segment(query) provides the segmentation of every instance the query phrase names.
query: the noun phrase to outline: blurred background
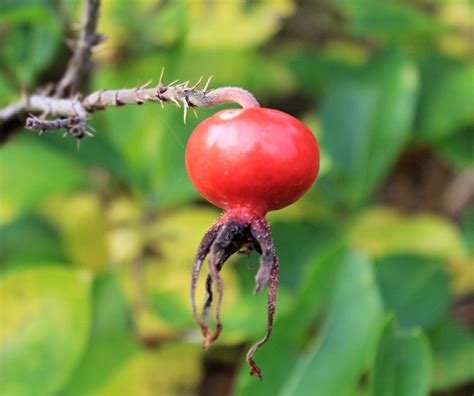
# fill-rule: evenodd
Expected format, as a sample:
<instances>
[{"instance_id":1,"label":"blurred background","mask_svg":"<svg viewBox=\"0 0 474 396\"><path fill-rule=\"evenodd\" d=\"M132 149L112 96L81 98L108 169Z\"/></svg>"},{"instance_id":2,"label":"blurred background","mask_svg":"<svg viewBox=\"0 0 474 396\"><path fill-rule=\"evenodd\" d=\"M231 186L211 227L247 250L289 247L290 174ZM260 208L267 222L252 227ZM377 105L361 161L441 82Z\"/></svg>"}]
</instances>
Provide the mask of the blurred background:
<instances>
[{"instance_id":1,"label":"blurred background","mask_svg":"<svg viewBox=\"0 0 474 396\"><path fill-rule=\"evenodd\" d=\"M97 50L88 90L130 88L157 78L163 65L166 69L166 82L214 76L211 87L237 85L252 91L264 106L283 110L308 123L320 142L323 158L318 182L297 204L269 215L281 268L281 282L273 338L255 355L265 380L250 377L243 358L249 346L263 336L266 326L266 295L252 295L258 256L234 257L222 271L225 284L222 337L207 353L202 350L201 337L191 315L189 293L192 260L201 237L220 212L202 200L189 182L183 163L186 141L197 123L219 109L199 110L199 121L191 115L183 126L182 113L169 104L164 110L154 104L113 108L94 114L89 123L97 130L96 138L83 140L80 152L71 138L0 127L0 312L0 394L17 396L60 395L223 395L363 396L368 395L472 395L474 376L474 64L473 0L294 0L124 1L103 0L98 31L109 37ZM64 40L75 36L83 5L79 0L6 0L0 6L0 107L20 98L20 93L59 79L71 54Z\"/></svg>"}]
</instances>

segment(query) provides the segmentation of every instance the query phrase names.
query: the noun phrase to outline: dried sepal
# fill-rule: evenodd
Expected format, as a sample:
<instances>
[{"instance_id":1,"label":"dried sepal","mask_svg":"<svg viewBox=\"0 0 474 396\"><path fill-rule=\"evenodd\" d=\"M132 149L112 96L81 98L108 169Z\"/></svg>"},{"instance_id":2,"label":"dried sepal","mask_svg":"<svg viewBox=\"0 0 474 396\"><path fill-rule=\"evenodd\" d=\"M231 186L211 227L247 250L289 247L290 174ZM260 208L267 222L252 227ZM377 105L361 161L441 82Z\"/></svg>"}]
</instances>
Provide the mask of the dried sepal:
<instances>
[{"instance_id":1,"label":"dried sepal","mask_svg":"<svg viewBox=\"0 0 474 396\"><path fill-rule=\"evenodd\" d=\"M257 218L250 220L228 212L221 217L205 235L199 247L193 267L193 272L191 290L191 296L193 315L200 328L204 338L203 346L206 350L217 340L223 328L221 320L221 309L224 287L220 273L224 264L231 255L243 250L248 252L255 249L260 255L260 267L256 277L256 293L261 290L268 283L268 321L267 330L264 337L250 348L246 357L246 361L250 368L250 374L261 379L261 371L253 359L255 353L269 338L272 330L275 311L278 282L278 261L275 251L268 222L263 218ZM208 274L206 280L206 296L200 318L197 314L195 295L197 280L203 263L208 255ZM213 285L218 296L215 302L215 314L216 328L212 333L208 326L208 315L214 299Z\"/></svg>"}]
</instances>

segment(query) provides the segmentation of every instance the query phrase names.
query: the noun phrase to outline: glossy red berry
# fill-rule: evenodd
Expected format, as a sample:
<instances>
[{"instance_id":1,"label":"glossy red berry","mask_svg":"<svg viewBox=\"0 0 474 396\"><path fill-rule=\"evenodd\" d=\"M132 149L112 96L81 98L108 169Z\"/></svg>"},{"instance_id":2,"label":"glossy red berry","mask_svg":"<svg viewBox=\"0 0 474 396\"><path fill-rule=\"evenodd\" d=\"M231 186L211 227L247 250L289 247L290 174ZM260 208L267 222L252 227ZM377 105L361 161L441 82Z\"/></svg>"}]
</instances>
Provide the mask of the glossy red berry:
<instances>
[{"instance_id":1,"label":"glossy red berry","mask_svg":"<svg viewBox=\"0 0 474 396\"><path fill-rule=\"evenodd\" d=\"M218 337L222 329L220 311L223 293L223 283L219 273L227 259L233 254L242 250L255 250L260 256L260 265L256 278L256 292L261 291L268 283L268 325L266 335L248 351L246 359L253 375L261 378L261 371L253 359L254 354L270 337L275 312L279 273L278 260L273 243L269 225L264 216L269 211L282 208L294 202L305 193L316 179L319 167L319 150L317 142L310 130L300 120L280 111L257 107L221 111L200 123L190 137L186 150L186 165L190 179L199 192L210 202L223 209L224 213L205 235L200 244L193 266L191 293L193 315L205 338L204 347L209 347ZM206 283L206 296L201 315L197 313L195 294L199 273L208 254L208 273ZM208 315L213 299L213 284L216 290L217 296L215 312L216 330L211 332L208 326ZM225 92L234 93L235 89L231 88Z\"/></svg>"},{"instance_id":2,"label":"glossy red berry","mask_svg":"<svg viewBox=\"0 0 474 396\"><path fill-rule=\"evenodd\" d=\"M264 108L227 109L219 112L200 123L190 137L186 151L186 165L190 179L199 192L209 201L222 209L245 208L260 215L272 210L280 209L294 202L306 192L316 179L319 167L319 151L317 142L310 130L299 120L281 111Z\"/></svg>"}]
</instances>

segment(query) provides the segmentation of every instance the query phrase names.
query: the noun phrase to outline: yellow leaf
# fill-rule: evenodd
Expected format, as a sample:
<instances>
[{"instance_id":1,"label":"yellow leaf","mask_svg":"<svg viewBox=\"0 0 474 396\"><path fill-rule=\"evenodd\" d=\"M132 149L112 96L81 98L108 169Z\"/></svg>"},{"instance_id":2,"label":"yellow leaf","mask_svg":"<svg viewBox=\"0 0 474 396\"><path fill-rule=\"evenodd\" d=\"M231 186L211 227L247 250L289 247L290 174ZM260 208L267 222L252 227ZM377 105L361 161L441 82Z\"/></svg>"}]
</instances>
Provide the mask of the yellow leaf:
<instances>
[{"instance_id":1,"label":"yellow leaf","mask_svg":"<svg viewBox=\"0 0 474 396\"><path fill-rule=\"evenodd\" d=\"M219 214L217 210L197 208L190 207L171 214L162 218L158 218L148 231L148 239L154 247L155 245L166 263L172 264L175 266L184 266L190 269L198 247L201 240L205 233L218 218Z\"/></svg>"},{"instance_id":2,"label":"yellow leaf","mask_svg":"<svg viewBox=\"0 0 474 396\"><path fill-rule=\"evenodd\" d=\"M172 322L186 323L187 330L198 330L193 321L190 301L191 263L188 268L178 266L155 259L144 260L139 269L136 265L124 268L121 272L121 280L126 296L134 307L134 321L137 332L141 336L154 334L157 338L170 336L173 323L167 322L166 318L158 316L156 312L152 312L152 298L160 298L160 296L171 296L173 303L183 308L182 312L176 311ZM240 296L240 287L231 261L227 262L221 273L224 284L224 295L222 309L222 315L225 320L226 315L230 316L239 302ZM204 264L197 288L196 297L197 305L200 311L205 298L205 278L207 274L207 266ZM181 315L180 319L175 317Z\"/></svg>"},{"instance_id":3,"label":"yellow leaf","mask_svg":"<svg viewBox=\"0 0 474 396\"><path fill-rule=\"evenodd\" d=\"M109 231L107 235L108 248L110 252L110 258L113 263L128 263L136 259L141 255L143 247L143 236L141 230L137 227L121 227L119 228L115 228Z\"/></svg>"},{"instance_id":4,"label":"yellow leaf","mask_svg":"<svg viewBox=\"0 0 474 396\"><path fill-rule=\"evenodd\" d=\"M89 193L83 193L67 197L60 197L49 200L43 207L43 212L52 222L58 229L64 242L65 250L73 262L80 266L96 270L104 269L108 263L109 259L106 237L107 228L102 206L100 200L96 195Z\"/></svg>"},{"instance_id":5,"label":"yellow leaf","mask_svg":"<svg viewBox=\"0 0 474 396\"><path fill-rule=\"evenodd\" d=\"M281 24L282 19L292 14L295 8L292 0L255 1L249 8L243 0L207 2L191 1L187 0L190 16L188 24L190 30L187 36L187 44L193 48L205 49L210 48L214 49L218 48L229 49L255 47L265 42L277 32Z\"/></svg>"},{"instance_id":6,"label":"yellow leaf","mask_svg":"<svg viewBox=\"0 0 474 396\"><path fill-rule=\"evenodd\" d=\"M138 224L142 218L143 211L137 202L128 197L119 197L110 203L110 207L107 209L106 216L109 224L114 225L112 226L119 225L117 226L123 225Z\"/></svg>"},{"instance_id":7,"label":"yellow leaf","mask_svg":"<svg viewBox=\"0 0 474 396\"><path fill-rule=\"evenodd\" d=\"M190 395L195 393L202 376L202 367L200 359L202 347L183 343L174 343L172 344L163 344L156 352L145 352L134 357L116 372L109 382L104 385L96 394L103 396L131 395L142 396L154 396L159 395L174 396Z\"/></svg>"},{"instance_id":8,"label":"yellow leaf","mask_svg":"<svg viewBox=\"0 0 474 396\"><path fill-rule=\"evenodd\" d=\"M363 251L372 256L378 257L392 253L405 252L431 256L446 260L464 259L468 257L467 249L456 226L444 218L429 214L421 214L409 216L404 215L397 211L389 208L379 207L364 212L355 219L350 228L348 236L352 245L356 248Z\"/></svg>"},{"instance_id":9,"label":"yellow leaf","mask_svg":"<svg viewBox=\"0 0 474 396\"><path fill-rule=\"evenodd\" d=\"M84 271L75 271L57 266L39 266L10 272L3 276L0 281L0 387L2 395L42 395L57 394L70 377L82 354L88 338L90 327L90 297L91 275Z\"/></svg>"},{"instance_id":10,"label":"yellow leaf","mask_svg":"<svg viewBox=\"0 0 474 396\"><path fill-rule=\"evenodd\" d=\"M474 292L474 257L469 257L463 260L462 259L450 261L448 267L453 279L453 286L454 290L457 295L466 295Z\"/></svg>"},{"instance_id":11,"label":"yellow leaf","mask_svg":"<svg viewBox=\"0 0 474 396\"><path fill-rule=\"evenodd\" d=\"M348 234L351 244L356 248L365 252L374 258L396 253L412 253L439 258L447 263L447 268L451 276L455 293L460 294L471 292L474 288L474 259L464 244L459 231L454 224L441 217L429 214L421 214L409 216L392 209L380 207L363 212L353 223Z\"/></svg>"}]
</instances>

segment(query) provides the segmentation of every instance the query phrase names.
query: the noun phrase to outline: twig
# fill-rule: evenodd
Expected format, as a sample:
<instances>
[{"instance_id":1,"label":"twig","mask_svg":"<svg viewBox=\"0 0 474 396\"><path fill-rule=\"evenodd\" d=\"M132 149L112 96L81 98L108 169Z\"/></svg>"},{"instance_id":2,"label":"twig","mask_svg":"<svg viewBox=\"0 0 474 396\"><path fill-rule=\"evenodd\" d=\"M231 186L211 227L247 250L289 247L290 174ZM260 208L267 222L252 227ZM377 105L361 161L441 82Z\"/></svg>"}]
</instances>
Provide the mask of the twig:
<instances>
[{"instance_id":1,"label":"twig","mask_svg":"<svg viewBox=\"0 0 474 396\"><path fill-rule=\"evenodd\" d=\"M79 90L81 84L85 77L91 69L91 53L94 46L105 40L105 36L100 35L96 31L100 5L100 0L87 0L85 4L80 33L79 38L75 46L74 52L69 62L65 73L57 85L55 92L55 97L63 97L67 90L69 94L76 94Z\"/></svg>"},{"instance_id":2,"label":"twig","mask_svg":"<svg viewBox=\"0 0 474 396\"><path fill-rule=\"evenodd\" d=\"M455 218L467 207L474 197L474 171L470 170L465 170L467 171L461 172L454 177L447 186L442 198L442 203L445 210L451 217Z\"/></svg>"},{"instance_id":3,"label":"twig","mask_svg":"<svg viewBox=\"0 0 474 396\"><path fill-rule=\"evenodd\" d=\"M224 87L212 90L208 90L212 75L207 81L204 88L200 87L202 77L193 85L189 86L189 81L179 84L175 81L169 84L163 84L164 72L164 67L161 71L159 81L156 87L150 87L151 81L144 85L131 89L103 90L97 91L85 96L79 94L80 85L90 70L91 62L90 57L93 47L106 38L96 32L97 21L99 13L100 0L86 0L79 39L64 75L57 85L53 95L50 94L51 89L43 89L30 96L25 95L18 101L0 110L0 140L5 140L8 133L5 125L15 125L19 121L24 123L26 117L26 128L37 132L53 131L65 128L66 134L79 140L87 136L92 136L86 121L93 112L111 107L133 104L141 105L147 102L159 102L162 107L165 102L171 102L184 111L183 117L186 124L187 110L191 107L197 118L196 107L210 107L226 103L237 103L244 107L259 107L257 100L247 91L241 88L233 87ZM64 99L66 93L70 96Z\"/></svg>"},{"instance_id":4,"label":"twig","mask_svg":"<svg viewBox=\"0 0 474 396\"><path fill-rule=\"evenodd\" d=\"M167 102L171 102L184 109L184 122L186 122L187 108L210 107L231 102L239 103L242 107L258 107L259 105L255 98L247 91L241 88L233 87L224 87L212 90L200 90L197 83L190 87L188 82L176 85L166 85L161 80L155 88L148 88L150 83L132 89L110 90L102 90L94 92L82 99L78 96L72 99L62 99L40 94L22 98L21 100L0 110L0 125L8 120L21 114L30 114L26 121L26 128L35 131L51 131L55 129L66 128L69 135L80 139L90 134L87 130L86 120L91 113L108 108L132 104L141 105L147 102L158 102L162 105ZM56 117L52 120L46 120L45 117ZM40 118L31 115L32 114L40 115ZM160 77L163 79L163 70Z\"/></svg>"}]
</instances>

